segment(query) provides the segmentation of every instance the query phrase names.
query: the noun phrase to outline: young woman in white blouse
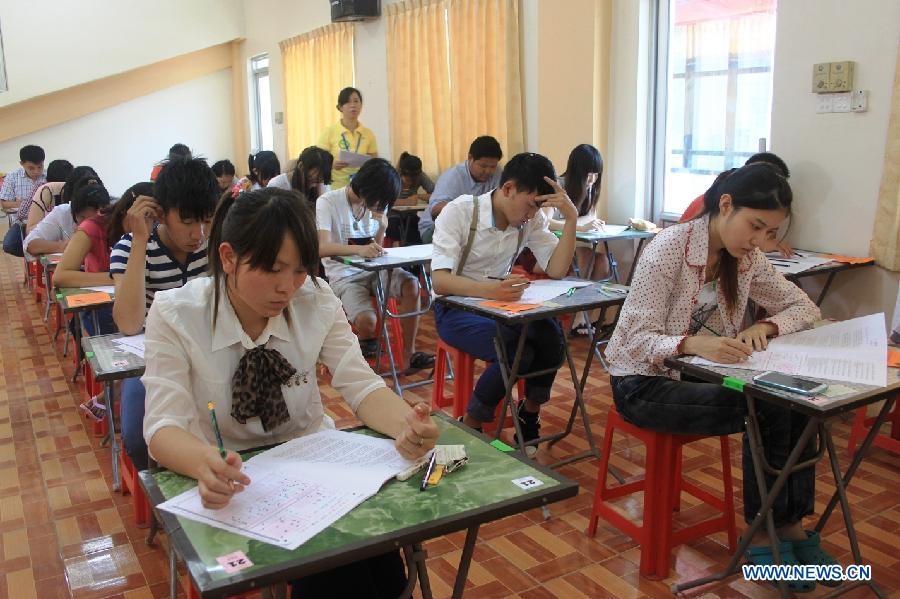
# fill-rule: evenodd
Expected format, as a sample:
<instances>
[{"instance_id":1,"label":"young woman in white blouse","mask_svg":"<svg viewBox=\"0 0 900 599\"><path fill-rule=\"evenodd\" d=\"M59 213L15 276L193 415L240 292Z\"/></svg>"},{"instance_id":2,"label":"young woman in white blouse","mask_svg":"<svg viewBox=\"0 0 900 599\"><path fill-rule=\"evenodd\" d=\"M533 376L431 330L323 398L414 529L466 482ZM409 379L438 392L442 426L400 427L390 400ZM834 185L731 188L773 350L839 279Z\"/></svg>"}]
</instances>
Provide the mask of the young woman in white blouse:
<instances>
[{"instance_id":1,"label":"young woman in white blouse","mask_svg":"<svg viewBox=\"0 0 900 599\"><path fill-rule=\"evenodd\" d=\"M420 456L433 447L439 432L424 408L410 409L366 364L339 301L324 282L307 274L317 272L318 246L314 216L307 203L296 193L270 188L224 198L216 211L209 240L210 277L195 279L179 289L157 293L146 325L146 411L143 431L151 454L163 466L198 480L203 505L214 509L226 506L233 494L253 483L241 471L241 459L235 451L276 443L335 426L324 412L315 374L317 360L325 364L333 374L332 384L366 425L395 439L398 452L409 458ZM396 596L406 582L399 554L395 552L297 581L294 589L315 597L320 584L331 593L348 583L347 596L364 596L377 588ZM223 460L219 454L206 403L215 402L222 438L229 451Z\"/></svg>"},{"instance_id":2,"label":"young woman in white blouse","mask_svg":"<svg viewBox=\"0 0 900 599\"><path fill-rule=\"evenodd\" d=\"M792 193L788 181L767 164L754 164L722 173L706 193L703 213L693 220L664 229L644 251L637 266L633 284L606 352L616 408L626 420L644 428L673 433L719 435L743 432L747 408L744 395L719 385L685 380L664 366L664 358L682 354L697 355L723 364L743 361L755 350L765 350L768 338L810 327L820 316L820 311L801 289L776 272L759 248L773 237L790 212ZM800 519L813 513L815 469L810 467L792 474L776 499L773 509L783 563L837 563L819 547L819 534L804 531ZM756 403L767 460L777 469L783 464L807 422L804 416L765 402ZM756 516L761 503L745 434L743 460L744 515L748 523ZM760 531L747 554L753 563L770 563L772 558L765 532ZM768 317L745 328L742 324L749 299L765 310ZM791 582L794 591L811 591L812 582ZM810 458L815 450L807 445L801 460ZM767 475L767 486L775 479Z\"/></svg>"}]
</instances>

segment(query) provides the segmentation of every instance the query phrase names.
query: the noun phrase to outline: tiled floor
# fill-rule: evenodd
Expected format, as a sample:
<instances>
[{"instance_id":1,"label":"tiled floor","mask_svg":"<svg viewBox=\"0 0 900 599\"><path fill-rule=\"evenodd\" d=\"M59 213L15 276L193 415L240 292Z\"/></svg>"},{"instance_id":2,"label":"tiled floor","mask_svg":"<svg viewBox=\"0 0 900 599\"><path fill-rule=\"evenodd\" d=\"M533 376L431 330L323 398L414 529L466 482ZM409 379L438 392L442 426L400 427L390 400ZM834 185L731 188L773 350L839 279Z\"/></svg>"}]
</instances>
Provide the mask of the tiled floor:
<instances>
[{"instance_id":1,"label":"tiled floor","mask_svg":"<svg viewBox=\"0 0 900 599\"><path fill-rule=\"evenodd\" d=\"M165 536L152 548L143 543L145 531L135 528L129 499L111 491L109 449L101 447L75 409L82 396L81 379L74 385L68 382L73 366L44 324L37 304L21 285L21 261L3 254L0 263L0 597L150 598L168 596ZM581 484L579 496L552 506L552 519L544 520L539 509L482 527L466 595L481 599L489 597L668 597L670 583L710 572L727 562L723 534L677 548L671 579L656 582L638 578L639 549L631 540L602 522L594 539L585 536L597 471L596 459L562 468L561 472ZM890 597L900 597L900 457L878 450L865 462L849 490L863 554ZM456 533L427 543L432 587L436 597L449 597L465 533ZM684 473L714 489L720 488L721 470L714 441L685 449ZM599 443L611 399L607 377L596 368L588 381L587 396L593 429ZM775 597L771 587L736 579L695 593L695 597ZM571 403L572 391L560 375L543 418L545 430L561 428ZM639 475L644 460L641 445L617 437L611 463L628 476ZM825 546L847 563L850 549L839 517L832 518L825 532ZM331 387L322 387L329 408L341 427L354 421ZM824 464L818 464L817 510L835 488ZM731 437L736 507L740 514L740 464L739 437ZM554 452L564 454L585 448L586 442L579 426L577 435L560 443ZM425 318L420 333L423 349L434 349L434 322ZM679 518L691 520L702 510L687 498ZM835 425L837 444L844 450L849 427L845 422ZM588 345L583 341L572 342L579 370ZM626 511L639 514L640 500L621 503ZM421 399L430 399L430 387L418 391ZM857 590L850 597L868 596L867 591ZM821 587L812 597L825 594Z\"/></svg>"}]
</instances>

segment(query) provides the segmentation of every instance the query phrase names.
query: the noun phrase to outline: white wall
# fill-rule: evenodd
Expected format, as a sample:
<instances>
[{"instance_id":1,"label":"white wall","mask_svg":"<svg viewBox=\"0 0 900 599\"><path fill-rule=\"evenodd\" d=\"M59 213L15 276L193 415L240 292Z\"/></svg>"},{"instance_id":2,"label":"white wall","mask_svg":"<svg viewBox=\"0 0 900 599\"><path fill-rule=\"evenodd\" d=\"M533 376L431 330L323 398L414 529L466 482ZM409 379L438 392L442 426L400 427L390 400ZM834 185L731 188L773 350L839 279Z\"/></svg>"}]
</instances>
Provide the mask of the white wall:
<instances>
[{"instance_id":1,"label":"white wall","mask_svg":"<svg viewBox=\"0 0 900 599\"><path fill-rule=\"evenodd\" d=\"M242 35L242 4L240 0L114 0L33 0L25 1L3 0L0 15L9 91L0 94L0 106L96 79L228 41Z\"/></svg>"},{"instance_id":2,"label":"white wall","mask_svg":"<svg viewBox=\"0 0 900 599\"><path fill-rule=\"evenodd\" d=\"M75 165L86 164L94 167L112 194L119 195L134 183L147 180L153 165L166 156L169 148L174 142L183 142L199 154L206 156L211 162L230 155L232 150L231 117L231 71L226 69L221 71L138 98L101 111L0 144L0 155L5 163L17 159L19 147L29 143L41 145L47 153L47 162L57 158L67 159ZM13 163L4 165L9 169L19 165Z\"/></svg>"},{"instance_id":3,"label":"white wall","mask_svg":"<svg viewBox=\"0 0 900 599\"><path fill-rule=\"evenodd\" d=\"M791 181L795 196L795 217L790 236L795 246L861 256L868 255L883 163L898 40L900 36L900 3L895 0L782 0L778 3L772 115L772 150L784 158L792 170ZM876 267L838 275L823 308L828 316L843 318L853 315L882 311L892 314L900 275ZM810 93L812 64L849 59L856 62L854 88L870 90L868 113L815 113L815 95Z\"/></svg>"}]
</instances>

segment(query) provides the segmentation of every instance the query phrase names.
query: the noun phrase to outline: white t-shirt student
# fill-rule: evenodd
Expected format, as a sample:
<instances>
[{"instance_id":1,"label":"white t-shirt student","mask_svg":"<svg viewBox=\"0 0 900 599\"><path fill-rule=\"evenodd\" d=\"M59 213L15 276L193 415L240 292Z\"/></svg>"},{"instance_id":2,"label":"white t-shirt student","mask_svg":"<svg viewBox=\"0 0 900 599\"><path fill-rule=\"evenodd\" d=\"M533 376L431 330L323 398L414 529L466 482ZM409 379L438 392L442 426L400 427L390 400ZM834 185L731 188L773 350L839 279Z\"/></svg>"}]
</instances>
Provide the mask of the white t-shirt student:
<instances>
[{"instance_id":1,"label":"white t-shirt student","mask_svg":"<svg viewBox=\"0 0 900 599\"><path fill-rule=\"evenodd\" d=\"M535 216L524 225L521 246L518 246L521 228L510 226L503 230L496 229L493 215L491 191L478 197L479 218L474 240L463 269L460 275L476 281L483 281L490 277L502 277L509 273L515 259L524 247L531 249L541 267L546 268L559 240L548 228L548 221L542 210L537 210ZM468 238L473 215L474 196L467 195L459 197L447 204L437 218L433 240L433 249L431 265L432 270L448 269L454 275Z\"/></svg>"},{"instance_id":2,"label":"white t-shirt student","mask_svg":"<svg viewBox=\"0 0 900 599\"><path fill-rule=\"evenodd\" d=\"M213 278L203 277L189 282L181 288L157 292L147 320L145 344L146 370L142 380L147 390L144 437L148 445L156 431L168 426L178 427L211 444L216 443L206 403L214 401L224 445L230 449L238 450L285 441L334 426L333 420L325 414L316 378L316 362L324 363L332 374L332 385L355 411L367 396L386 384L366 364L339 301L323 280L317 288L310 277L298 290L286 309L288 319L282 314L271 318L259 338L251 340L240 323L224 288L220 292L216 325L213 329ZM296 384L282 386L283 395L291 418L267 433L263 428L261 420L255 417L242 424L228 415L232 408L232 378L244 353L260 345L276 350L297 370Z\"/></svg>"},{"instance_id":3,"label":"white t-shirt student","mask_svg":"<svg viewBox=\"0 0 900 599\"><path fill-rule=\"evenodd\" d=\"M72 215L70 204L65 203L56 207L39 222L25 238L23 242L23 247L26 251L26 256L31 257L27 252L28 244L33 240L37 239L53 242L67 240L71 238L78 226Z\"/></svg>"},{"instance_id":4,"label":"white t-shirt student","mask_svg":"<svg viewBox=\"0 0 900 599\"><path fill-rule=\"evenodd\" d=\"M347 186L324 194L316 200L316 229L330 232L330 242L346 245L354 239L373 241L381 225L381 221L373 215L369 209L365 210L359 218L354 217L347 195ZM332 284L339 280L365 272L355 267L347 265L340 261L333 258L324 258L323 263L326 275Z\"/></svg>"}]
</instances>

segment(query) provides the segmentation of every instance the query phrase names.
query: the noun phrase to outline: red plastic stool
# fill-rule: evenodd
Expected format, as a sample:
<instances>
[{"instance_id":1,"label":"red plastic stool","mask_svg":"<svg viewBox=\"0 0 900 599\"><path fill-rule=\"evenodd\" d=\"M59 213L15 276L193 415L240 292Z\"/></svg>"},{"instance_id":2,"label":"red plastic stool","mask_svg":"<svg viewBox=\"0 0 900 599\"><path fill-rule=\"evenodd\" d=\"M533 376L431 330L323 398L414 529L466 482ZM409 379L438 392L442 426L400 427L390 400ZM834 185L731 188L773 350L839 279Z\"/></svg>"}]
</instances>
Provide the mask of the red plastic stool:
<instances>
[{"instance_id":1,"label":"red plastic stool","mask_svg":"<svg viewBox=\"0 0 900 599\"><path fill-rule=\"evenodd\" d=\"M404 348L401 325L399 319L393 318L388 318L387 326L390 345L395 361L402 359ZM381 314L378 307L377 302L373 296L372 301L376 316L376 335L380 335L381 331ZM389 312L397 313L398 306L395 298L388 298L387 305ZM385 361L386 367L387 355L387 346L386 342L382 337L381 342L382 349L381 354L381 359ZM374 364L374 359L369 360L374 370L379 371L381 366L380 364Z\"/></svg>"},{"instance_id":2,"label":"red plastic stool","mask_svg":"<svg viewBox=\"0 0 900 599\"><path fill-rule=\"evenodd\" d=\"M878 432L872 442L872 447L879 447L900 455L900 402L896 402L884 421L891 423L890 436ZM865 407L856 410L855 416L848 442L848 453L852 459L855 454L858 445L862 443L877 417L867 417Z\"/></svg>"},{"instance_id":3,"label":"red plastic stool","mask_svg":"<svg viewBox=\"0 0 900 599\"><path fill-rule=\"evenodd\" d=\"M730 552L737 545L728 436L720 436L723 476L724 498L717 497L681 478L682 445L709 437L704 435L681 435L656 432L638 427L625 421L613 406L609 410L596 490L587 535L594 536L600 516L641 545L640 575L660 580L668 576L672 548L685 542L723 530L727 532ZM646 448L645 474L643 479L627 483L610 489L606 485L613 435L617 429L642 441ZM673 531L672 512L679 509L681 491L685 491L720 512L719 516ZM642 522L639 526L616 510L608 501L643 490L644 498Z\"/></svg>"},{"instance_id":4,"label":"red plastic stool","mask_svg":"<svg viewBox=\"0 0 900 599\"><path fill-rule=\"evenodd\" d=\"M140 484L138 472L122 446L120 446L119 457L119 465L121 488L122 494L130 493L132 497L132 502L135 516L136 524L140 527L148 526L150 521L150 505L145 493Z\"/></svg>"},{"instance_id":5,"label":"red plastic stool","mask_svg":"<svg viewBox=\"0 0 900 599\"><path fill-rule=\"evenodd\" d=\"M464 415L469 400L474 388L474 356L453 347L438 338L435 362L434 378L432 400L432 409L452 406L452 414L455 419ZM445 379L447 372L446 365L448 356L451 361L454 374L454 392L451 398L444 394ZM504 404L502 400L498 405L495 414L494 422L484 424L484 431L488 433L494 433ZM518 395L520 399L525 397L524 380L520 378L517 382ZM511 417L507 416L503 423L503 427L509 427L513 425Z\"/></svg>"}]
</instances>

